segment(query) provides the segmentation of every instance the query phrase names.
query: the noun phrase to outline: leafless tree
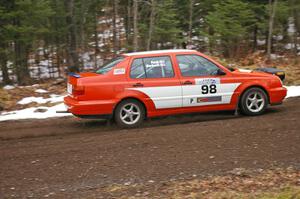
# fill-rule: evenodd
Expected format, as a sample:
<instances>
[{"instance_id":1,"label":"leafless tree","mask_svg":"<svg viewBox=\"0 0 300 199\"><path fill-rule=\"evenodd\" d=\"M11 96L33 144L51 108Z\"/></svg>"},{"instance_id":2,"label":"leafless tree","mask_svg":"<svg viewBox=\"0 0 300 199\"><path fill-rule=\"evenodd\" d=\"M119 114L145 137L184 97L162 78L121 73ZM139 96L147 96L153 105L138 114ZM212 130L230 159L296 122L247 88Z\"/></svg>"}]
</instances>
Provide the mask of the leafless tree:
<instances>
[{"instance_id":1,"label":"leafless tree","mask_svg":"<svg viewBox=\"0 0 300 199\"><path fill-rule=\"evenodd\" d=\"M277 4L278 0L273 0L275 1L269 0L269 10L270 8L269 15L269 22L268 33L267 50L267 54L269 61L271 58L272 41L273 32L273 29L275 16Z\"/></svg>"},{"instance_id":2,"label":"leafless tree","mask_svg":"<svg viewBox=\"0 0 300 199\"><path fill-rule=\"evenodd\" d=\"M147 48L145 49L149 50L151 49L151 47L152 37L154 29L154 25L156 10L156 0L151 0L147 3L151 6L150 17L150 19L149 28L147 42Z\"/></svg>"},{"instance_id":3,"label":"leafless tree","mask_svg":"<svg viewBox=\"0 0 300 199\"><path fill-rule=\"evenodd\" d=\"M77 51L77 40L76 23L74 13L75 8L74 4L74 0L65 0L67 14L66 19L67 24L69 25L68 30L68 37L69 43L67 51L68 51L68 58L67 60L68 64L68 68L70 72L78 72L79 70L79 63Z\"/></svg>"},{"instance_id":4,"label":"leafless tree","mask_svg":"<svg viewBox=\"0 0 300 199\"><path fill-rule=\"evenodd\" d=\"M138 27L138 0L133 0L133 35L134 33L133 38L133 47L134 51L137 51L138 49L138 34L139 36Z\"/></svg>"},{"instance_id":5,"label":"leafless tree","mask_svg":"<svg viewBox=\"0 0 300 199\"><path fill-rule=\"evenodd\" d=\"M114 52L117 52L119 49L119 45L118 45L119 43L117 38L118 30L117 26L118 12L118 8L119 0L113 0L113 46Z\"/></svg>"},{"instance_id":6,"label":"leafless tree","mask_svg":"<svg viewBox=\"0 0 300 199\"><path fill-rule=\"evenodd\" d=\"M193 14L194 0L190 0L189 9L189 21L188 36L188 44L191 45L192 41L192 36L193 20Z\"/></svg>"}]
</instances>

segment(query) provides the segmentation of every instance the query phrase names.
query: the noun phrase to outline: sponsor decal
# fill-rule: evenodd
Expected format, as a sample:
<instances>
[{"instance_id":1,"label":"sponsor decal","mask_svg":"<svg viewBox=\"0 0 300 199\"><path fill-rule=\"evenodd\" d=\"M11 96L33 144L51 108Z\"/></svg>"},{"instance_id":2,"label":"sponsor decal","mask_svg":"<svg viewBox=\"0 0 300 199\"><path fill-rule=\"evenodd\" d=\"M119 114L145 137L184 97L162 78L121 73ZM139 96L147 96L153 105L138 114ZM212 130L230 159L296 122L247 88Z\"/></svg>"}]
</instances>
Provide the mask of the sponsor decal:
<instances>
[{"instance_id":1,"label":"sponsor decal","mask_svg":"<svg viewBox=\"0 0 300 199\"><path fill-rule=\"evenodd\" d=\"M113 74L116 75L120 75L125 74L126 71L125 68L117 68L119 69L114 69Z\"/></svg>"},{"instance_id":2,"label":"sponsor decal","mask_svg":"<svg viewBox=\"0 0 300 199\"><path fill-rule=\"evenodd\" d=\"M210 102L218 102L222 101L222 96L215 96L211 97L203 97L197 98L197 103Z\"/></svg>"},{"instance_id":3,"label":"sponsor decal","mask_svg":"<svg viewBox=\"0 0 300 199\"><path fill-rule=\"evenodd\" d=\"M220 84L220 78L199 78L195 79L195 84L198 85L207 85L216 84Z\"/></svg>"},{"instance_id":4,"label":"sponsor decal","mask_svg":"<svg viewBox=\"0 0 300 199\"><path fill-rule=\"evenodd\" d=\"M163 67L167 66L166 65L165 60L151 60L150 64L146 64L146 68Z\"/></svg>"}]
</instances>

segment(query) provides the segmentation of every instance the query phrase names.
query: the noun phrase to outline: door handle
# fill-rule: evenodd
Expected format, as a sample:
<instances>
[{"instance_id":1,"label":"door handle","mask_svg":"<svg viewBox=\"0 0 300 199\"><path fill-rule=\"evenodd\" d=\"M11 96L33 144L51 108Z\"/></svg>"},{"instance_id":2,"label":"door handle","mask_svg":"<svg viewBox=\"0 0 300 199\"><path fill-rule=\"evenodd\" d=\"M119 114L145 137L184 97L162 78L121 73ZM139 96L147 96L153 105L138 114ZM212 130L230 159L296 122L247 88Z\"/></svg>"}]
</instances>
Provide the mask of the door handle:
<instances>
[{"instance_id":1,"label":"door handle","mask_svg":"<svg viewBox=\"0 0 300 199\"><path fill-rule=\"evenodd\" d=\"M193 83L193 82L188 80L188 81L183 82L182 84L185 85L192 85Z\"/></svg>"},{"instance_id":2,"label":"door handle","mask_svg":"<svg viewBox=\"0 0 300 199\"><path fill-rule=\"evenodd\" d=\"M132 85L134 86L132 87L141 87L145 86L141 83L137 83Z\"/></svg>"}]
</instances>

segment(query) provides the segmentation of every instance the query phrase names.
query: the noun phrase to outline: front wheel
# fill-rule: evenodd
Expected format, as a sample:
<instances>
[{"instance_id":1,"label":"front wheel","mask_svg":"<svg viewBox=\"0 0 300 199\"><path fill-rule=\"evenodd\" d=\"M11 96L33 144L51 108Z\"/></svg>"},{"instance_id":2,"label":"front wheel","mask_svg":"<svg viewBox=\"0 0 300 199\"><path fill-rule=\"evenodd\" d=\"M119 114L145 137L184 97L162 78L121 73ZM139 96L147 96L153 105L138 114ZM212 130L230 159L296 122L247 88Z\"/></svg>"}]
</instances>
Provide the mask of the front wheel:
<instances>
[{"instance_id":1,"label":"front wheel","mask_svg":"<svg viewBox=\"0 0 300 199\"><path fill-rule=\"evenodd\" d=\"M240 108L243 114L252 116L261 114L266 110L268 103L268 99L267 95L263 89L255 87L247 90L245 92L242 96L240 102Z\"/></svg>"},{"instance_id":2,"label":"front wheel","mask_svg":"<svg viewBox=\"0 0 300 199\"><path fill-rule=\"evenodd\" d=\"M138 101L133 99L128 99L130 100L125 100L120 103L116 108L114 116L114 118L118 126L125 128L133 128L138 126L142 123L145 118L145 109L143 105Z\"/></svg>"}]
</instances>

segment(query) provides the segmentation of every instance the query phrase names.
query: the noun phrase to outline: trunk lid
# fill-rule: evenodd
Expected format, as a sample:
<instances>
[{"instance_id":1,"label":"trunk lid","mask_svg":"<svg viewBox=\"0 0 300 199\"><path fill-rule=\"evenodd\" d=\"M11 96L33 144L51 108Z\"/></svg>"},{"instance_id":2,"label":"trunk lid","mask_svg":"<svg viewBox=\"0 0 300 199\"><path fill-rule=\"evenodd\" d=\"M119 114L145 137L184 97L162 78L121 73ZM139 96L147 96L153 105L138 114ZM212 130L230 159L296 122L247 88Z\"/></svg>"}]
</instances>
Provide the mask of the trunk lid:
<instances>
[{"instance_id":1,"label":"trunk lid","mask_svg":"<svg viewBox=\"0 0 300 199\"><path fill-rule=\"evenodd\" d=\"M84 93L84 85L81 85L81 83L80 79L87 77L99 76L100 75L95 73L89 72L85 72L87 73L79 73L81 74L75 73L69 73L67 87L67 91L69 95L74 96L83 95Z\"/></svg>"}]
</instances>

